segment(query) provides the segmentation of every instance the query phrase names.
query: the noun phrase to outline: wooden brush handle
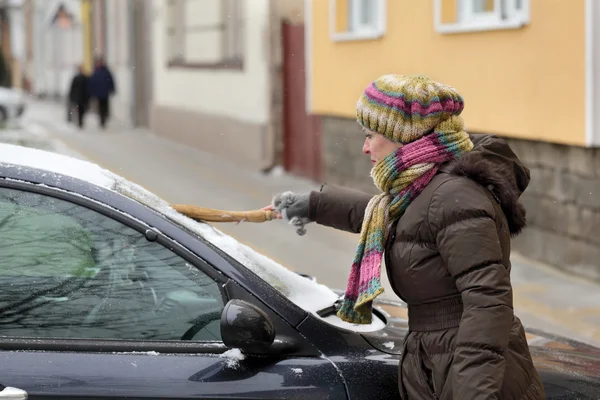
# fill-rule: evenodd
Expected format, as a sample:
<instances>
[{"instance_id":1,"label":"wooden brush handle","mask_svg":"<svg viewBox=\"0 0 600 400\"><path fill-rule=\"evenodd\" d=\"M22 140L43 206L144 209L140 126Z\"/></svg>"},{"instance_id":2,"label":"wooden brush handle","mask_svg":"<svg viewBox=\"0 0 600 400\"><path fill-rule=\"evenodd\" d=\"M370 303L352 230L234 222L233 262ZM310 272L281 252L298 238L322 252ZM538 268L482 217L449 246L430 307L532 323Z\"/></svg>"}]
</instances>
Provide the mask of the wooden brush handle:
<instances>
[{"instance_id":1,"label":"wooden brush handle","mask_svg":"<svg viewBox=\"0 0 600 400\"><path fill-rule=\"evenodd\" d=\"M211 222L247 222L260 223L270 221L275 219L275 212L268 210L236 211L228 211L183 204L173 204L172 208L188 217L198 221Z\"/></svg>"}]
</instances>

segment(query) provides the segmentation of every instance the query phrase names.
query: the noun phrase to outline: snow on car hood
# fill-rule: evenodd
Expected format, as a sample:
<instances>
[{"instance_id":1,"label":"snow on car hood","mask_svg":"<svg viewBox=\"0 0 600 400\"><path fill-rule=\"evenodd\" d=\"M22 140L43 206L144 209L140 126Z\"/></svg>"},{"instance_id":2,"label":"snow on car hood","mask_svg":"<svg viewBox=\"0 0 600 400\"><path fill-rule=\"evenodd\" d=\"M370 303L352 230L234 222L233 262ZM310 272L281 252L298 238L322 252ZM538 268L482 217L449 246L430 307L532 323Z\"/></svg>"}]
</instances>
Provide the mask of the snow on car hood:
<instances>
[{"instance_id":1,"label":"snow on car hood","mask_svg":"<svg viewBox=\"0 0 600 400\"><path fill-rule=\"evenodd\" d=\"M195 221L172 209L166 201L140 186L95 164L60 154L9 144L0 144L0 164L7 163L19 166L41 169L54 173L72 177L119 193L137 201L162 214L185 227L219 248L255 273L274 287L289 299L304 310L314 313L319 310L332 305L339 298L333 291L324 285L318 284L293 272L265 256L242 244L208 224ZM56 179L60 179L60 175L56 175Z\"/></svg>"}]
</instances>

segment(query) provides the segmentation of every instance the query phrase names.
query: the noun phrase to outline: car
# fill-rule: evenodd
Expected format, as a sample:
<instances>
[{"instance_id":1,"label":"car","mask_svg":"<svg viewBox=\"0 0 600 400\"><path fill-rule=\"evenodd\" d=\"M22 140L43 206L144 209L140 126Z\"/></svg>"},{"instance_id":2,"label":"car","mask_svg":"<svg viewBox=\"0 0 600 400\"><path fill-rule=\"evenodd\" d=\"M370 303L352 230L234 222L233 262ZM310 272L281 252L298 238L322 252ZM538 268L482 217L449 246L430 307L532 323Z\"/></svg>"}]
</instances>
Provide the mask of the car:
<instances>
[{"instance_id":1,"label":"car","mask_svg":"<svg viewBox=\"0 0 600 400\"><path fill-rule=\"evenodd\" d=\"M0 398L61 399L123 398L150 399L234 398L287 399L398 399L397 372L403 340L408 330L406 306L401 301L379 300L374 303L374 318L370 325L354 325L342 321L335 315L342 293L318 283L315 279L292 271L207 224L193 220L175 211L167 202L142 187L92 163L51 152L9 144L0 144L0 373ZM600 348L536 331L527 331L532 354L543 379L548 399L600 399Z\"/></svg>"},{"instance_id":2,"label":"car","mask_svg":"<svg viewBox=\"0 0 600 400\"><path fill-rule=\"evenodd\" d=\"M21 90L12 88L0 87L0 123L6 123L17 119L22 116L26 108L25 97Z\"/></svg>"}]
</instances>

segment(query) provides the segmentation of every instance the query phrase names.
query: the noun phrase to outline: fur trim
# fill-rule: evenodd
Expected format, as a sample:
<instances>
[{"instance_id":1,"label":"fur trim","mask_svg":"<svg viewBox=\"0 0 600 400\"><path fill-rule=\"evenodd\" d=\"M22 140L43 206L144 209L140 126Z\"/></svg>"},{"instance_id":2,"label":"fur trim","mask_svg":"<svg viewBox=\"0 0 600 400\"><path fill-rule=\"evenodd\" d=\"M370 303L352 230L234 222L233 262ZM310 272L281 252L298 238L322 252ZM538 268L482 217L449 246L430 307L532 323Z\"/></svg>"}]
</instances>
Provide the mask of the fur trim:
<instances>
[{"instance_id":1,"label":"fur trim","mask_svg":"<svg viewBox=\"0 0 600 400\"><path fill-rule=\"evenodd\" d=\"M464 176L478 183L488 189L496 199L500 205L507 219L510 232L512 236L518 235L526 225L526 210L519 200L519 192L513 176L507 171L503 170L500 166L485 159L478 152L473 152L465 154L452 163L450 173L457 176Z\"/></svg>"}]
</instances>

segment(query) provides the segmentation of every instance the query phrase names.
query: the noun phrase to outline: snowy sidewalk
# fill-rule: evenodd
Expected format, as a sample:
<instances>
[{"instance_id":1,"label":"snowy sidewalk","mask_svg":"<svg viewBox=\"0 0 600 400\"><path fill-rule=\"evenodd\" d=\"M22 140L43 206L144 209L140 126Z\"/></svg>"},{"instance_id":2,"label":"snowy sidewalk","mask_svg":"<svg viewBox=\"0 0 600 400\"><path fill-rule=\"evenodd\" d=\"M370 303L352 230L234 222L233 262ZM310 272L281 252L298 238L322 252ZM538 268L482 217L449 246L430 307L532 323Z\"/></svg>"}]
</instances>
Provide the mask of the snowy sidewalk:
<instances>
[{"instance_id":1,"label":"snowy sidewalk","mask_svg":"<svg viewBox=\"0 0 600 400\"><path fill-rule=\"evenodd\" d=\"M318 189L318 184L283 174L266 175L242 170L232 163L194 149L171 142L142 129L130 130L122 124L113 122L106 131L98 130L95 116L87 116L87 128L81 131L65 122L63 105L31 100L24 122L26 129L11 131L13 141L28 138L34 146L53 146L54 151L69 154L92 161L143 186L172 203L187 203L223 209L257 209L269 203L273 194L286 190L303 191ZM564 274L551 267L535 263L514 254L512 275L516 314L522 319L525 325L575 338L600 346L600 285ZM291 269L316 276L318 281L337 289L344 289L358 238L354 235L311 224L307 227L308 233L303 237L297 236L293 228L281 221L262 224L217 224L219 229ZM385 296L395 297L384 275Z\"/></svg>"}]
</instances>

